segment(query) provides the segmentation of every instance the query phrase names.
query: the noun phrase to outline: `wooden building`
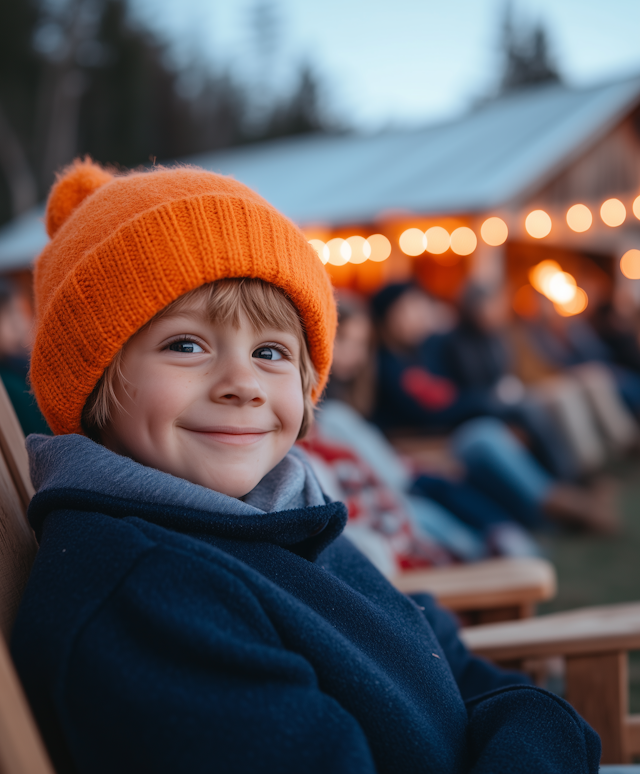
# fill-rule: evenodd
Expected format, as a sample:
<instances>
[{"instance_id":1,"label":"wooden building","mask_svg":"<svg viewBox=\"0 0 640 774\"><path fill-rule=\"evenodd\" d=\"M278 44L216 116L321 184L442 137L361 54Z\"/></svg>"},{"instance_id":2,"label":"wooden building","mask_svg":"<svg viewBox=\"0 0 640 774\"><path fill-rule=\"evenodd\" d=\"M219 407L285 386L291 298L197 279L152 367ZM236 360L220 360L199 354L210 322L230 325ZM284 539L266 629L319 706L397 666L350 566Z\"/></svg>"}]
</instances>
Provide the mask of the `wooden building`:
<instances>
[{"instance_id":1,"label":"wooden building","mask_svg":"<svg viewBox=\"0 0 640 774\"><path fill-rule=\"evenodd\" d=\"M436 295L452 299L469 274L487 282L505 276L515 289L528 283L531 267L549 259L575 278L579 287L606 292L617 283L628 283L640 302L635 276L640 277L640 88L640 77L579 89L554 84L532 87L485 103L457 119L411 131L389 131L374 135L313 135L282 139L205 155L186 160L232 176L250 185L299 224L316 246L336 284L370 292L385 282L415 276ZM0 272L26 270L46 240L39 210L0 229ZM626 254L624 273L619 260Z\"/></svg>"}]
</instances>

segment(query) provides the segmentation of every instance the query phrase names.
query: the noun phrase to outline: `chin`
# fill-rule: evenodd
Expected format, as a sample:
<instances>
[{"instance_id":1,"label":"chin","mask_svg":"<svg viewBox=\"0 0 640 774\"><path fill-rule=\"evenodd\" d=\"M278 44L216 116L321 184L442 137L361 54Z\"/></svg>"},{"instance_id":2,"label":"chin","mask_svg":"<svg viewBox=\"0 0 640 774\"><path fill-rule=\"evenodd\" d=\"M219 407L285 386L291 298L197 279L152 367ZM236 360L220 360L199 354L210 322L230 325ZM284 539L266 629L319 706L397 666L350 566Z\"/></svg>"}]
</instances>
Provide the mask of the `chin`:
<instances>
[{"instance_id":1,"label":"chin","mask_svg":"<svg viewBox=\"0 0 640 774\"><path fill-rule=\"evenodd\" d=\"M246 495L258 484L261 479L257 479L252 478L248 480L244 478L239 480L235 479L230 476L224 477L222 481L217 475L216 477L204 477L194 482L200 485L225 495L238 499Z\"/></svg>"}]
</instances>

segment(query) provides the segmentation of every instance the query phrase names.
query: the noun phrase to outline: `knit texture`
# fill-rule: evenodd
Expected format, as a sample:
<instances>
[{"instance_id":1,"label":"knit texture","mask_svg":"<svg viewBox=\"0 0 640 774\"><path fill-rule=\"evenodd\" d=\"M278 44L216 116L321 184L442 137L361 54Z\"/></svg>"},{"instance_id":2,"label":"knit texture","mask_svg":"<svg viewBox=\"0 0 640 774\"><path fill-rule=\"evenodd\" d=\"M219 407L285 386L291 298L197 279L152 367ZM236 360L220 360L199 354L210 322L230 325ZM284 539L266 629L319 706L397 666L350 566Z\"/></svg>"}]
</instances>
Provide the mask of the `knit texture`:
<instances>
[{"instance_id":1,"label":"knit texture","mask_svg":"<svg viewBox=\"0 0 640 774\"><path fill-rule=\"evenodd\" d=\"M159 311L183 294L207 283L226 278L258 278L282 288L296 307L304 324L312 360L320 378L312 396L317 401L328 378L337 313L327 272L300 230L257 194L235 180L194 167L164 168L115 176L89 161L78 161L62 174L52 189L47 207L46 225L52 239L37 260L35 272L36 332L31 369L31 380L38 404L55 434L82 433L80 418L85 402L111 360L131 336Z\"/></svg>"}]
</instances>

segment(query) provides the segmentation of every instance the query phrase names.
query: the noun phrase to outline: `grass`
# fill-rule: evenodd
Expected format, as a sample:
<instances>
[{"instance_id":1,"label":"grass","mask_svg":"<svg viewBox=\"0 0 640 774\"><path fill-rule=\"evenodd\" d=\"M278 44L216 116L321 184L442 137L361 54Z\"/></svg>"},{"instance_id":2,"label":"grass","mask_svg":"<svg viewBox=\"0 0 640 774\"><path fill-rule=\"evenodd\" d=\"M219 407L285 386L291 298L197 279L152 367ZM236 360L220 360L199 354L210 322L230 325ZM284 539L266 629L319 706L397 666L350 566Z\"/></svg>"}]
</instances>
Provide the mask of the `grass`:
<instances>
[{"instance_id":1,"label":"grass","mask_svg":"<svg viewBox=\"0 0 640 774\"><path fill-rule=\"evenodd\" d=\"M640 459L636 457L619 464L612 472L619 483L619 502L623 523L621 533L615 537L607 538L556 532L542 535L540 539L544 549L557 570L559 591L554 599L539 608L542 613L574 609L580 607L620 602L640 601ZM630 678L630 706L632 712L640 712L640 652L631 654L629 666Z\"/></svg>"}]
</instances>

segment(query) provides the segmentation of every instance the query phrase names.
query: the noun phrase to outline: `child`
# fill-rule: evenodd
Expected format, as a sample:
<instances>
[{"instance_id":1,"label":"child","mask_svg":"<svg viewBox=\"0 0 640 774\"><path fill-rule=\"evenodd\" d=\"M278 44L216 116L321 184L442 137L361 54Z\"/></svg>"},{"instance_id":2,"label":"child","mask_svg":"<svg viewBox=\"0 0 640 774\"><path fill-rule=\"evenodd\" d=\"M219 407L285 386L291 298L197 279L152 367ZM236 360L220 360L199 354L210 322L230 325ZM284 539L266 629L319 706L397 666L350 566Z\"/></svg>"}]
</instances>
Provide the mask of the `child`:
<instances>
[{"instance_id":1,"label":"child","mask_svg":"<svg viewBox=\"0 0 640 774\"><path fill-rule=\"evenodd\" d=\"M566 702L468 656L451 621L426 595L411 599L398 593L341 534L346 519L345 506L325 498L303 455L290 447L311 420L311 408L328 378L336 311L324 267L299 231L261 198L236 181L190 167L113 176L86 161L65 172L53 189L46 214L51 241L39 259L36 272L37 327L31 375L35 395L56 437L32 436L28 443L36 494L28 512L41 546L13 632L12 652L58 772L394 772L597 771L599 739Z\"/></svg>"}]
</instances>

